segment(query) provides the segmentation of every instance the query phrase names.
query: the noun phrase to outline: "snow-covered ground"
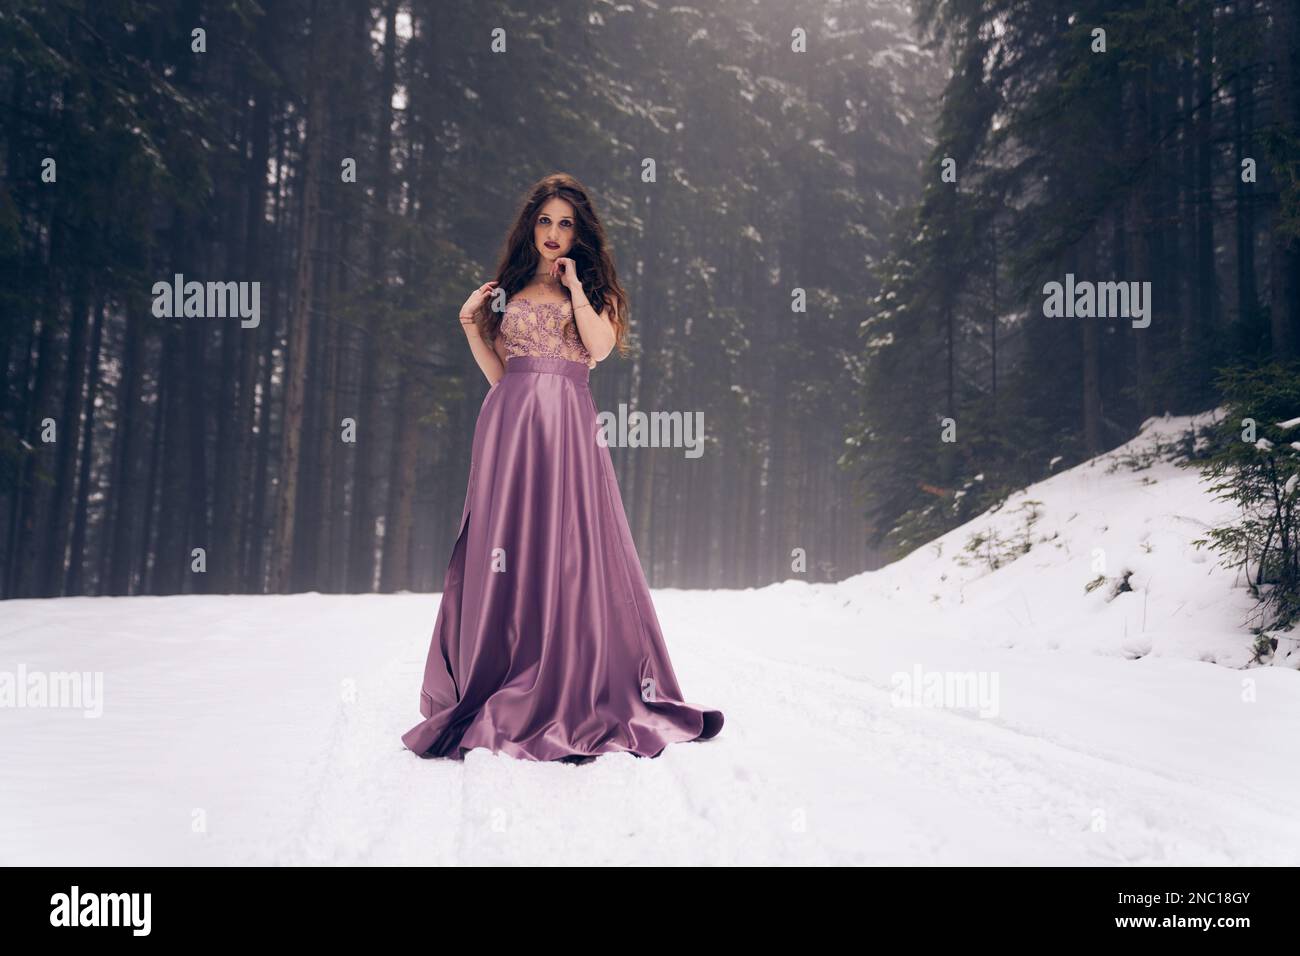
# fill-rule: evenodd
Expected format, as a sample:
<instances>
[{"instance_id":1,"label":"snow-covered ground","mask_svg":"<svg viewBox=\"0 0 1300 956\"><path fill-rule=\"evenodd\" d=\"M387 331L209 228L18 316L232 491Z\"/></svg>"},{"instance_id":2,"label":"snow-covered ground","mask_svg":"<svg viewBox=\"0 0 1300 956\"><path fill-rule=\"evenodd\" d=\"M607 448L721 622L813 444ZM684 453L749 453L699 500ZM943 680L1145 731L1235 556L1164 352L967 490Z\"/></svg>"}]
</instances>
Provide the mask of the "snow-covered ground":
<instances>
[{"instance_id":1,"label":"snow-covered ground","mask_svg":"<svg viewBox=\"0 0 1300 956\"><path fill-rule=\"evenodd\" d=\"M0 864L462 863L1299 864L1300 674L1290 667L1250 665L1249 596L1211 554L1190 546L1227 507L1211 499L1195 473L1160 462L1132 471L1144 447L1187 426L1187 419L1165 419L1123 449L1049 479L889 567L828 586L796 582L733 592L657 591L655 604L687 699L723 709L727 725L714 740L672 745L656 760L611 754L585 765L531 763L474 750L463 762L421 759L402 748L399 735L418 720L418 687L438 599L431 595L138 597L0 603L0 673L68 671L103 673L102 716L70 708L0 707ZM947 692L928 698L933 681L947 681Z\"/></svg>"}]
</instances>

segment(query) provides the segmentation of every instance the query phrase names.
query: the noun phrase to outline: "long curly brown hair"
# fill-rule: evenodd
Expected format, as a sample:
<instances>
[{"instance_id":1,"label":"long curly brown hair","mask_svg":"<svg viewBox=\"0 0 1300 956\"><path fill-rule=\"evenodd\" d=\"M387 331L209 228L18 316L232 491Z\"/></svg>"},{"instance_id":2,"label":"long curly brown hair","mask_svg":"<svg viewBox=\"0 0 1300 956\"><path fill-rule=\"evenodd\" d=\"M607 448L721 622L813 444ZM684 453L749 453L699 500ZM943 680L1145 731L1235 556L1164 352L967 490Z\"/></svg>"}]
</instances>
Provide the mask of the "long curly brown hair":
<instances>
[{"instance_id":1,"label":"long curly brown hair","mask_svg":"<svg viewBox=\"0 0 1300 956\"><path fill-rule=\"evenodd\" d=\"M504 243L496 273L497 286L492 295L486 297L475 318L478 331L485 341L494 341L504 314L504 302L531 282L541 259L534 242L534 229L540 207L552 197L559 197L569 202L575 210L575 240L567 255L576 263L576 271L588 300L597 314L602 313L607 304L613 304L612 319L615 330L615 347L622 357L630 350L626 344L629 311L627 295L619 281L603 226L586 189L575 177L565 173L553 173L542 178L528 191L512 229ZM501 302L502 310L494 308L494 302Z\"/></svg>"}]
</instances>

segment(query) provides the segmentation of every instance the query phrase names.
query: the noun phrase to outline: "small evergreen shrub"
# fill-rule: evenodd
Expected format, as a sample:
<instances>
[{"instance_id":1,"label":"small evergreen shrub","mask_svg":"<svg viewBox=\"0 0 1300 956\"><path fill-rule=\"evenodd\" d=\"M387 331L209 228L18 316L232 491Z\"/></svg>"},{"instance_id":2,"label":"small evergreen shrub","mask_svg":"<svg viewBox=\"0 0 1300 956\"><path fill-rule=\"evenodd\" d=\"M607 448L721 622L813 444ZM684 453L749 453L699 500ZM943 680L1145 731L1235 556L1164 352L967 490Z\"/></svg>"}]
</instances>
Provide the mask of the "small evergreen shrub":
<instances>
[{"instance_id":1,"label":"small evergreen shrub","mask_svg":"<svg viewBox=\"0 0 1300 956\"><path fill-rule=\"evenodd\" d=\"M1207 536L1193 542L1198 547L1208 547L1222 556L1225 566L1243 568L1252 594L1257 600L1258 634L1265 630L1289 630L1300 615L1300 363L1274 363L1256 368L1236 366L1221 370L1218 383L1228 413L1212 432L1210 456L1188 463L1201 469L1217 498L1236 503L1239 518L1226 526L1211 529Z\"/></svg>"}]
</instances>

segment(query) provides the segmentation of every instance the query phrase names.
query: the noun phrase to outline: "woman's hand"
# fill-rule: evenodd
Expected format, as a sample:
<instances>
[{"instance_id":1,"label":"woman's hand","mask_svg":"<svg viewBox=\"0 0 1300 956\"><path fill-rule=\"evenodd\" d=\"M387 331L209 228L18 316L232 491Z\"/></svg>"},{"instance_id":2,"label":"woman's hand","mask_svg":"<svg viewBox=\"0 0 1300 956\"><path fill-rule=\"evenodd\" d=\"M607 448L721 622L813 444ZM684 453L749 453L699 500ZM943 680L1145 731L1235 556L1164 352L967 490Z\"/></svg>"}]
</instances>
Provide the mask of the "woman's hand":
<instances>
[{"instance_id":1,"label":"woman's hand","mask_svg":"<svg viewBox=\"0 0 1300 956\"><path fill-rule=\"evenodd\" d=\"M476 317L481 308L485 298L491 294L498 284L495 280L483 284L471 293L460 309L459 320L467 334L475 325Z\"/></svg>"},{"instance_id":2,"label":"woman's hand","mask_svg":"<svg viewBox=\"0 0 1300 956\"><path fill-rule=\"evenodd\" d=\"M571 292L581 288L581 283L577 273L576 264L572 258L566 257L560 257L555 260L549 272L552 277L559 276L561 284Z\"/></svg>"}]
</instances>

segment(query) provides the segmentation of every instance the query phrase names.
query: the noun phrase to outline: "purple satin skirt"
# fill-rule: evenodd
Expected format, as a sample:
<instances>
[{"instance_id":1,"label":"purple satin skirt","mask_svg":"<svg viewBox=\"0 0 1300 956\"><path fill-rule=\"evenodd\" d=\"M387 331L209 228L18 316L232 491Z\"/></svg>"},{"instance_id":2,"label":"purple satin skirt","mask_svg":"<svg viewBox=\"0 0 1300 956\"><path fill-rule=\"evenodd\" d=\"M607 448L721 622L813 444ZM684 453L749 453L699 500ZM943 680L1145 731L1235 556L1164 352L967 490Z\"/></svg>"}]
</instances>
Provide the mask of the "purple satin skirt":
<instances>
[{"instance_id":1,"label":"purple satin skirt","mask_svg":"<svg viewBox=\"0 0 1300 956\"><path fill-rule=\"evenodd\" d=\"M506 374L487 391L477 420L465 503L431 640L420 698L421 722L401 736L404 745L421 756L461 758L475 746L529 760L578 760L618 751L654 757L669 743L711 738L723 728L722 712L685 702L673 670L629 528L608 449L597 441L597 411L589 389L587 364L559 358L513 357L506 362Z\"/></svg>"}]
</instances>

